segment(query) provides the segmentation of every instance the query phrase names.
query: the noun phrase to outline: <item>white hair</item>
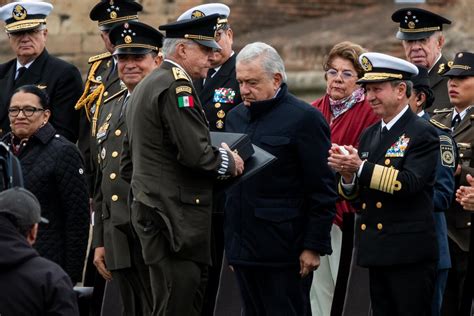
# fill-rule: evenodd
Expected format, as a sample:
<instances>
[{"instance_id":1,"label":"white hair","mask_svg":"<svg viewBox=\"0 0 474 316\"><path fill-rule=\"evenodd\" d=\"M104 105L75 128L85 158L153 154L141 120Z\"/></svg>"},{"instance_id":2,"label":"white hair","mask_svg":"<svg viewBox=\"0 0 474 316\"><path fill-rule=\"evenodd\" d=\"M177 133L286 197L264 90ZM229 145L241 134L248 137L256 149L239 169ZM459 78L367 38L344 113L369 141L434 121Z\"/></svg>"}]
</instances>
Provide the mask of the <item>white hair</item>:
<instances>
[{"instance_id":1,"label":"white hair","mask_svg":"<svg viewBox=\"0 0 474 316\"><path fill-rule=\"evenodd\" d=\"M163 56L166 58L175 54L177 46L182 43L190 44L195 43L194 41L186 39L180 38L167 38L165 37L162 48L161 48Z\"/></svg>"},{"instance_id":2,"label":"white hair","mask_svg":"<svg viewBox=\"0 0 474 316\"><path fill-rule=\"evenodd\" d=\"M287 76L285 70L284 62L276 50L271 46L265 43L261 42L256 42L246 45L240 52L236 58L236 63L243 63L259 59L261 63L263 69L270 77L277 73L281 74L284 83L287 81Z\"/></svg>"}]
</instances>

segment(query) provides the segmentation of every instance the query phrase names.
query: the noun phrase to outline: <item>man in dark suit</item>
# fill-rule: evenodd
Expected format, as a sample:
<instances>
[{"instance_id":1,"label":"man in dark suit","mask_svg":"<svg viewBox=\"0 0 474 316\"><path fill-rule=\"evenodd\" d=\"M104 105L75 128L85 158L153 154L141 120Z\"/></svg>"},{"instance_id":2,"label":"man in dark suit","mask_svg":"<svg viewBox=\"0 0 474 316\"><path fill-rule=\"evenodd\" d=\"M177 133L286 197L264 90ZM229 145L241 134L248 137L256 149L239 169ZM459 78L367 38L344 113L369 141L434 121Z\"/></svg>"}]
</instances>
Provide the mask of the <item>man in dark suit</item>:
<instances>
[{"instance_id":1,"label":"man in dark suit","mask_svg":"<svg viewBox=\"0 0 474 316\"><path fill-rule=\"evenodd\" d=\"M442 54L442 49L445 43L445 38L442 32L443 24L451 24L451 21L435 13L419 8L402 8L393 13L392 18L393 21L399 23L399 29L395 37L401 40L405 51L406 59L412 63L429 69L430 88L433 90L435 98L433 105L426 108L425 111L431 116L435 110L450 107L450 105L447 88L447 78L441 75L448 69L448 62Z\"/></svg>"},{"instance_id":2,"label":"man in dark suit","mask_svg":"<svg viewBox=\"0 0 474 316\"><path fill-rule=\"evenodd\" d=\"M416 66L399 58L377 53L365 53L360 56L360 61L365 71L364 77L357 81L365 86L367 98L375 113L382 118L381 122L371 126L362 134L358 152L351 146L340 147L333 144L328 164L342 176L339 186L339 194L349 200L358 198L361 205L356 228L356 237L358 241L357 263L368 268L373 316L401 315L430 315L438 255L436 236L433 218L433 188L435 181L437 163L439 159L439 141L436 131L428 121L418 117L409 109L408 98L411 94L412 83L408 80L419 72Z\"/></svg>"},{"instance_id":3,"label":"man in dark suit","mask_svg":"<svg viewBox=\"0 0 474 316\"><path fill-rule=\"evenodd\" d=\"M117 48L114 53L117 59L117 67L120 79L128 87L111 97L104 103L99 117L97 134L95 139L99 154L96 189L93 248L95 248L94 264L101 275L107 280L113 280L119 284L123 310L123 315L148 315L151 311L151 296L149 296L149 283L148 270L142 261L140 244L127 229L130 225L130 213L128 205L128 197L131 185L119 177L120 155L126 128L124 115L130 95L141 80L159 66L161 62L161 56L158 51L162 45L163 36L160 32L145 24L130 20L128 23L119 25L111 29L109 36L112 44ZM121 34L129 34L127 39Z\"/></svg>"},{"instance_id":4,"label":"man in dark suit","mask_svg":"<svg viewBox=\"0 0 474 316\"><path fill-rule=\"evenodd\" d=\"M79 116L74 109L74 105L81 95L82 87L81 75L76 67L49 54L45 47L48 31L46 27L46 18L54 7L50 4L45 2L31 1L23 1L6 4L0 10L0 18L5 21L5 29L8 35L10 46L16 55L15 59L0 65L0 124L0 135L4 134L10 130L7 110L12 92L21 85L34 84L41 88L46 89L50 99L51 109L51 122L58 132L72 142L76 142L78 135L78 124Z\"/></svg>"},{"instance_id":5,"label":"man in dark suit","mask_svg":"<svg viewBox=\"0 0 474 316\"><path fill-rule=\"evenodd\" d=\"M127 138L124 142L121 165L121 176L131 182L133 196L131 220L142 245L142 254L149 271L153 304L152 315L200 315L205 286L207 281L207 268L210 263L210 230L214 180L240 175L243 170L243 160L224 143L220 149L210 145L210 136L203 110L191 81L205 76L213 50L220 48L215 41L215 33L218 15L210 15L199 19L175 22L159 27L167 33L163 46L163 52L166 58L161 66L140 82L131 95L126 114ZM129 41L130 33L124 33L125 40Z\"/></svg>"},{"instance_id":6,"label":"man in dark suit","mask_svg":"<svg viewBox=\"0 0 474 316\"><path fill-rule=\"evenodd\" d=\"M227 193L224 228L226 256L229 264L233 266L240 290L245 315L275 315L296 316L311 315L309 295L313 271L318 268L321 256L331 253L330 231L335 214L336 190L334 175L326 164L330 142L329 127L321 113L306 103L298 99L288 92L284 63L275 49L264 43L252 43L244 47L237 57L236 71L240 86L243 102L230 112L227 121L226 132L248 133L253 143L277 157L276 161L259 174L243 182Z\"/></svg>"},{"instance_id":7,"label":"man in dark suit","mask_svg":"<svg viewBox=\"0 0 474 316\"><path fill-rule=\"evenodd\" d=\"M474 175L472 147L474 140L474 113L473 109L474 97L472 93L474 84L474 54L469 52L458 52L449 70L444 75L448 80L449 97L453 108L439 111L433 116L434 120L451 128L451 134L458 146L460 160L455 174L456 188L469 185L466 179L467 174ZM452 268L449 275L445 309L448 314L457 314L462 295L462 287L466 273L468 262L470 239L470 228L472 224L470 214L464 211L462 207L457 201L453 201L446 214L447 218L452 264Z\"/></svg>"},{"instance_id":8,"label":"man in dark suit","mask_svg":"<svg viewBox=\"0 0 474 316\"><path fill-rule=\"evenodd\" d=\"M203 79L194 80L194 83L207 118L209 122L209 129L212 131L224 131L227 112L242 102L235 71L235 54L232 48L233 40L233 31L230 26L228 19L230 12L230 8L224 4L218 3L209 3L194 7L188 10L179 17L177 21L197 18L212 14L219 14L218 29L217 28L216 40L221 49L214 52L210 59L210 67L207 76Z\"/></svg>"}]
</instances>

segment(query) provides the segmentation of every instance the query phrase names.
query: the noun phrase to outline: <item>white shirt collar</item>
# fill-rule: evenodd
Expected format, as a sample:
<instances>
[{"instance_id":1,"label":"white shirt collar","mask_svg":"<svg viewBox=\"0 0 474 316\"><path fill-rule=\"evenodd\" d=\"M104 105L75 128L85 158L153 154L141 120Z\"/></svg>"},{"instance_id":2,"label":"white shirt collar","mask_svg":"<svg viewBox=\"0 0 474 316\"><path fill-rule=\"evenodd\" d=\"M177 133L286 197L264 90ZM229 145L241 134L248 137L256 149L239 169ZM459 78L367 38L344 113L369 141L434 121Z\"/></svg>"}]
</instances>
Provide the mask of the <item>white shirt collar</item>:
<instances>
[{"instance_id":1,"label":"white shirt collar","mask_svg":"<svg viewBox=\"0 0 474 316\"><path fill-rule=\"evenodd\" d=\"M17 70L21 67L26 67L28 69L32 64L35 60L32 61L24 65L21 64L18 60L17 58L16 63L16 70L19 71Z\"/></svg>"},{"instance_id":2,"label":"white shirt collar","mask_svg":"<svg viewBox=\"0 0 474 316\"><path fill-rule=\"evenodd\" d=\"M425 112L423 109L421 112L417 113L418 118L419 117L424 117L422 116L426 113Z\"/></svg>"},{"instance_id":3,"label":"white shirt collar","mask_svg":"<svg viewBox=\"0 0 474 316\"><path fill-rule=\"evenodd\" d=\"M469 106L460 113L457 112L456 108L453 108L453 114L452 118L454 118L458 113L460 116L461 120L463 120L466 115L468 110L472 107L472 106L473 105Z\"/></svg>"},{"instance_id":4,"label":"white shirt collar","mask_svg":"<svg viewBox=\"0 0 474 316\"><path fill-rule=\"evenodd\" d=\"M382 119L381 124L381 128L386 127L389 131L394 125L403 115L409 108L409 107L407 104L402 111L399 112L392 120L387 123L385 123Z\"/></svg>"}]
</instances>

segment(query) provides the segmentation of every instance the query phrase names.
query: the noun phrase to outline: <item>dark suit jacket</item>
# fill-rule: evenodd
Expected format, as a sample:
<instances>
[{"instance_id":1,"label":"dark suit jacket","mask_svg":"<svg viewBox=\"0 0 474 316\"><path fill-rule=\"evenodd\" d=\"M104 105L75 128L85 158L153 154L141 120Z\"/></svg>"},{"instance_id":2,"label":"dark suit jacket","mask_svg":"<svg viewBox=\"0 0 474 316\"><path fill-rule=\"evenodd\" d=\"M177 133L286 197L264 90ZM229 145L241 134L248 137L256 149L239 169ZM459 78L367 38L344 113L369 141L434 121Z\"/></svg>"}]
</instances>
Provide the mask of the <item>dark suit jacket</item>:
<instances>
[{"instance_id":1,"label":"dark suit jacket","mask_svg":"<svg viewBox=\"0 0 474 316\"><path fill-rule=\"evenodd\" d=\"M236 79L236 72L235 68L236 62L236 53L224 63L216 74L212 78L206 79L204 86L202 85L203 80L198 80L194 82L197 91L207 119L209 122L209 129L212 131L222 131L225 127L225 123L227 112L242 102L240 94L239 85ZM219 89L228 89L226 93L234 93L234 97L219 97Z\"/></svg>"},{"instance_id":2,"label":"dark suit jacket","mask_svg":"<svg viewBox=\"0 0 474 316\"><path fill-rule=\"evenodd\" d=\"M474 168L471 163L473 158L472 147L474 143L474 108L471 108L457 127L451 134L458 146L461 169L460 175L456 176L456 191L461 185L470 186L466 179L467 174L474 175ZM446 213L449 235L459 246L464 251L469 251L469 239L471 222L471 218L469 213L463 210L460 204L453 199L451 206ZM433 117L433 119L451 128L453 114L453 110L441 112Z\"/></svg>"},{"instance_id":3,"label":"dark suit jacket","mask_svg":"<svg viewBox=\"0 0 474 316\"><path fill-rule=\"evenodd\" d=\"M365 162L357 182L357 191L349 197L340 186L340 193L347 198L353 199L359 196L361 204L361 209L356 228L356 238L358 238L358 264L367 267L396 265L438 260L438 252L433 217L433 188L437 163L439 159L439 141L436 130L426 120L417 117L409 108L385 136L381 137L381 124L377 123L368 128L362 135L359 147L359 154Z\"/></svg>"},{"instance_id":4,"label":"dark suit jacket","mask_svg":"<svg viewBox=\"0 0 474 316\"><path fill-rule=\"evenodd\" d=\"M451 107L448 92L447 86L448 78L440 75L447 70L447 60L443 55L438 62L434 65L429 73L430 86L434 93L435 99L431 107L425 109L425 111L429 113L430 116L432 116L435 109L441 109Z\"/></svg>"},{"instance_id":5,"label":"dark suit jacket","mask_svg":"<svg viewBox=\"0 0 474 316\"><path fill-rule=\"evenodd\" d=\"M82 89L82 81L80 73L76 67L56 57L49 55L46 48L41 54L26 71L16 83L14 79L16 72L16 58L0 66L0 136L10 131L8 113L9 101L14 90L22 85L32 84L44 87L49 95L52 115L49 122L54 126L58 133L64 136L72 142L76 142L78 135L79 114L74 110L74 106L81 95Z\"/></svg>"}]
</instances>

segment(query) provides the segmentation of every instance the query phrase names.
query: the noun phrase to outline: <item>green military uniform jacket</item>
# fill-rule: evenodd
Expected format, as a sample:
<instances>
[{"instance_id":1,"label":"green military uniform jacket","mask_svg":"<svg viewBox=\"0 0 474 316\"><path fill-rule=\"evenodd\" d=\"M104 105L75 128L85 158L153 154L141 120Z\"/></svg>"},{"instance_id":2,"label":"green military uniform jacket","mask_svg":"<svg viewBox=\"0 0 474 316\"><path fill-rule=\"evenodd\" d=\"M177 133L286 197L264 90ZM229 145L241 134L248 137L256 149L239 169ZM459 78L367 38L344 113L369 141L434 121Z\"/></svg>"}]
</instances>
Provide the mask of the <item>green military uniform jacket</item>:
<instances>
[{"instance_id":1,"label":"green military uniform jacket","mask_svg":"<svg viewBox=\"0 0 474 316\"><path fill-rule=\"evenodd\" d=\"M448 78L441 75L448 70L447 60L443 55L441 57L435 65L434 65L429 73L430 86L433 91L435 98L434 102L430 107L425 109L426 112L431 116L432 116L435 110L442 109L448 107L450 107L450 103L447 86Z\"/></svg>"},{"instance_id":2,"label":"green military uniform jacket","mask_svg":"<svg viewBox=\"0 0 474 316\"><path fill-rule=\"evenodd\" d=\"M130 214L127 201L130 185L119 176L120 158L124 133L125 117L121 115L127 90L125 88L103 104L102 112L99 118L98 130L95 138L98 155L98 163L94 203L95 209L93 235L93 247L105 247L105 259L108 270L127 268L131 266L130 249L125 229L130 225Z\"/></svg>"},{"instance_id":3,"label":"green military uniform jacket","mask_svg":"<svg viewBox=\"0 0 474 316\"><path fill-rule=\"evenodd\" d=\"M86 86L83 94L76 105L76 109L81 111L78 146L84 157L86 173L88 180L88 185L92 194L95 181L94 177L96 168L97 156L95 136L98 126L98 122L93 120L98 119L100 113L95 114L97 106L97 101L101 100L99 103L99 112L103 102L124 88L118 76L118 72L111 54L107 52L99 55L93 56L89 59L90 66L87 76Z\"/></svg>"},{"instance_id":4,"label":"green military uniform jacket","mask_svg":"<svg viewBox=\"0 0 474 316\"><path fill-rule=\"evenodd\" d=\"M172 253L180 258L210 264L210 233L213 185L216 178L226 178L235 167L233 159L224 149L211 146L207 122L201 105L190 78L178 64L165 60L159 69L153 71L136 87L131 95L126 115L126 124L128 128L128 138L123 150L121 173L126 179L130 179L134 200L145 205L154 210L148 216L153 218L140 218L133 224L142 243L145 263L155 262L163 255L147 245L146 240L165 237ZM160 223L160 230L150 230L147 226L147 222L158 219Z\"/></svg>"},{"instance_id":5,"label":"green military uniform jacket","mask_svg":"<svg viewBox=\"0 0 474 316\"><path fill-rule=\"evenodd\" d=\"M472 148L474 141L474 108L471 107L466 114L455 130L452 131L452 136L456 142L458 148L461 167L461 174L456 177L456 191L462 185L469 186L466 180L466 174L474 175L474 169L470 164L473 157ZM469 251L469 241L471 221L470 213L465 211L454 199L446 215L448 226L448 234L459 246L464 251ZM435 112L433 119L451 128L453 116L453 109L444 109Z\"/></svg>"}]
</instances>

